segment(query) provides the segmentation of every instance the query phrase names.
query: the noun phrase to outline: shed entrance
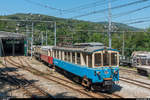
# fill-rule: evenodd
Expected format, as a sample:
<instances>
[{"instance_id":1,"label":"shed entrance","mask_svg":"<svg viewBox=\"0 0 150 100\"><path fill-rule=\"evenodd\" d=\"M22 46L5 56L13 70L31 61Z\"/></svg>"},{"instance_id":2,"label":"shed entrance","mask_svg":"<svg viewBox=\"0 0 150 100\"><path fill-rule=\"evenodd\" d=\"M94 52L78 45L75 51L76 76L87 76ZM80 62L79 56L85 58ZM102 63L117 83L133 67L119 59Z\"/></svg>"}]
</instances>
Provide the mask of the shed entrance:
<instances>
[{"instance_id":1,"label":"shed entrance","mask_svg":"<svg viewBox=\"0 0 150 100\"><path fill-rule=\"evenodd\" d=\"M2 39L3 49L4 53L3 51L3 56L20 56L24 55L24 39Z\"/></svg>"}]
</instances>

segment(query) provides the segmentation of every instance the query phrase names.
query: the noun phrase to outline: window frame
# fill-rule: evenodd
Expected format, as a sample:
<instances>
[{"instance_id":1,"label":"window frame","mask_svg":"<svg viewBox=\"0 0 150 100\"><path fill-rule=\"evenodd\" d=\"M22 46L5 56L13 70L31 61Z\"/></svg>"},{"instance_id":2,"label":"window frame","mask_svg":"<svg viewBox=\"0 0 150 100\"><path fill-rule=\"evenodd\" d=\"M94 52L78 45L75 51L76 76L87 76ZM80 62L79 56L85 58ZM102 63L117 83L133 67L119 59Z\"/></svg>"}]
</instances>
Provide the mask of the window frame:
<instances>
[{"instance_id":1,"label":"window frame","mask_svg":"<svg viewBox=\"0 0 150 100\"><path fill-rule=\"evenodd\" d=\"M100 53L101 53L101 66L97 66L100 67L111 67L114 66L112 67L117 66L115 67L119 66L119 52L115 51L107 50L109 57L109 65L104 66L104 61L103 60L104 56L103 55L105 51L105 50L102 51L94 52L92 58L92 66L93 68L97 68L95 65L95 54ZM116 53L117 55L117 64L115 65L111 65L111 55L112 53Z\"/></svg>"}]
</instances>

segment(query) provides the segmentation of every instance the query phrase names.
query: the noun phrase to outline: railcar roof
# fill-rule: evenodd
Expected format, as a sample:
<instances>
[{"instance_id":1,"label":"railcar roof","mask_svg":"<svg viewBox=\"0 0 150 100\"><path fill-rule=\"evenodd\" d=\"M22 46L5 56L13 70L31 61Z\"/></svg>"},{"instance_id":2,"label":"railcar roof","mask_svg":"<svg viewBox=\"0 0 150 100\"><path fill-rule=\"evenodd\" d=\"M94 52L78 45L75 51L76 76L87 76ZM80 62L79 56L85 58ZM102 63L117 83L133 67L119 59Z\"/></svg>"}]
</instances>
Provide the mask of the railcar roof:
<instances>
[{"instance_id":1,"label":"railcar roof","mask_svg":"<svg viewBox=\"0 0 150 100\"><path fill-rule=\"evenodd\" d=\"M144 51L134 51L131 56L133 57L134 56L143 56L150 57L150 52Z\"/></svg>"},{"instance_id":2,"label":"railcar roof","mask_svg":"<svg viewBox=\"0 0 150 100\"><path fill-rule=\"evenodd\" d=\"M40 48L43 50L48 50L53 48L55 46L41 46Z\"/></svg>"},{"instance_id":3,"label":"railcar roof","mask_svg":"<svg viewBox=\"0 0 150 100\"><path fill-rule=\"evenodd\" d=\"M74 46L104 46L104 44L102 43L96 42L92 42L90 43L75 43Z\"/></svg>"},{"instance_id":4,"label":"railcar roof","mask_svg":"<svg viewBox=\"0 0 150 100\"><path fill-rule=\"evenodd\" d=\"M25 35L17 33L11 32L0 31L0 38L5 39L20 39L25 38Z\"/></svg>"},{"instance_id":5,"label":"railcar roof","mask_svg":"<svg viewBox=\"0 0 150 100\"><path fill-rule=\"evenodd\" d=\"M91 53L103 50L105 49L109 50L118 51L115 49L109 49L109 48L105 46L101 46L89 47L90 46L84 47L75 47L77 46L71 47L59 47L57 46L52 48L55 50L62 50L66 51L79 52Z\"/></svg>"}]
</instances>

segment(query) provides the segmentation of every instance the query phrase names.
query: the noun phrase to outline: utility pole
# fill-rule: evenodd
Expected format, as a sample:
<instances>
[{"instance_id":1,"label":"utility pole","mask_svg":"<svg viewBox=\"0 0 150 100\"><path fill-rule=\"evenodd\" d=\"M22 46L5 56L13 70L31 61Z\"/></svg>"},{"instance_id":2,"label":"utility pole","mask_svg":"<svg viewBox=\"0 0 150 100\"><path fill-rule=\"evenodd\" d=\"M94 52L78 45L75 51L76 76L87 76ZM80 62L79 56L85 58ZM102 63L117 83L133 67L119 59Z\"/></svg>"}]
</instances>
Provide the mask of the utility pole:
<instances>
[{"instance_id":1,"label":"utility pole","mask_svg":"<svg viewBox=\"0 0 150 100\"><path fill-rule=\"evenodd\" d=\"M112 42L111 35L111 1L109 0L109 5L108 3L109 10L108 8L109 12L108 10L109 17L108 15L109 19L108 17L109 23L108 33L109 37L109 48L111 48L111 40Z\"/></svg>"},{"instance_id":2,"label":"utility pole","mask_svg":"<svg viewBox=\"0 0 150 100\"><path fill-rule=\"evenodd\" d=\"M43 32L40 33L42 33L41 36L42 34L41 39L41 43L43 47Z\"/></svg>"},{"instance_id":3,"label":"utility pole","mask_svg":"<svg viewBox=\"0 0 150 100\"><path fill-rule=\"evenodd\" d=\"M46 47L47 45L47 29L46 31Z\"/></svg>"},{"instance_id":4,"label":"utility pole","mask_svg":"<svg viewBox=\"0 0 150 100\"><path fill-rule=\"evenodd\" d=\"M54 22L54 38L55 36L54 44L56 47L56 22Z\"/></svg>"},{"instance_id":5,"label":"utility pole","mask_svg":"<svg viewBox=\"0 0 150 100\"><path fill-rule=\"evenodd\" d=\"M32 56L33 50L32 52L33 46L33 40L34 28L34 23L32 21L32 32L31 45L31 58L32 60Z\"/></svg>"},{"instance_id":6,"label":"utility pole","mask_svg":"<svg viewBox=\"0 0 150 100\"><path fill-rule=\"evenodd\" d=\"M123 33L123 42L122 46L123 44L122 49L122 56L124 56L124 51L125 45L124 34L124 30Z\"/></svg>"},{"instance_id":7,"label":"utility pole","mask_svg":"<svg viewBox=\"0 0 150 100\"><path fill-rule=\"evenodd\" d=\"M26 37L27 41L27 57L28 55L28 43L29 45L28 38L28 25L26 23L26 35L27 39Z\"/></svg>"}]
</instances>

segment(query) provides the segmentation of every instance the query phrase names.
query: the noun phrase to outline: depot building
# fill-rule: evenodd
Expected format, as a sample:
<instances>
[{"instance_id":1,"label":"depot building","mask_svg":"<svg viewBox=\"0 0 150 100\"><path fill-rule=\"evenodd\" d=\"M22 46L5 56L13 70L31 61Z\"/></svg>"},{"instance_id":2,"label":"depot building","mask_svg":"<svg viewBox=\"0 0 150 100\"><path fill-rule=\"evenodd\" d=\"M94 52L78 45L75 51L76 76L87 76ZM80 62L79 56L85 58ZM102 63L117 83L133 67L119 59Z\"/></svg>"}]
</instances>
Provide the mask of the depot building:
<instances>
[{"instance_id":1,"label":"depot building","mask_svg":"<svg viewBox=\"0 0 150 100\"><path fill-rule=\"evenodd\" d=\"M22 34L17 33L9 32L0 31L0 54L1 58L3 56L22 56L27 54L27 43L26 36Z\"/></svg>"}]
</instances>

